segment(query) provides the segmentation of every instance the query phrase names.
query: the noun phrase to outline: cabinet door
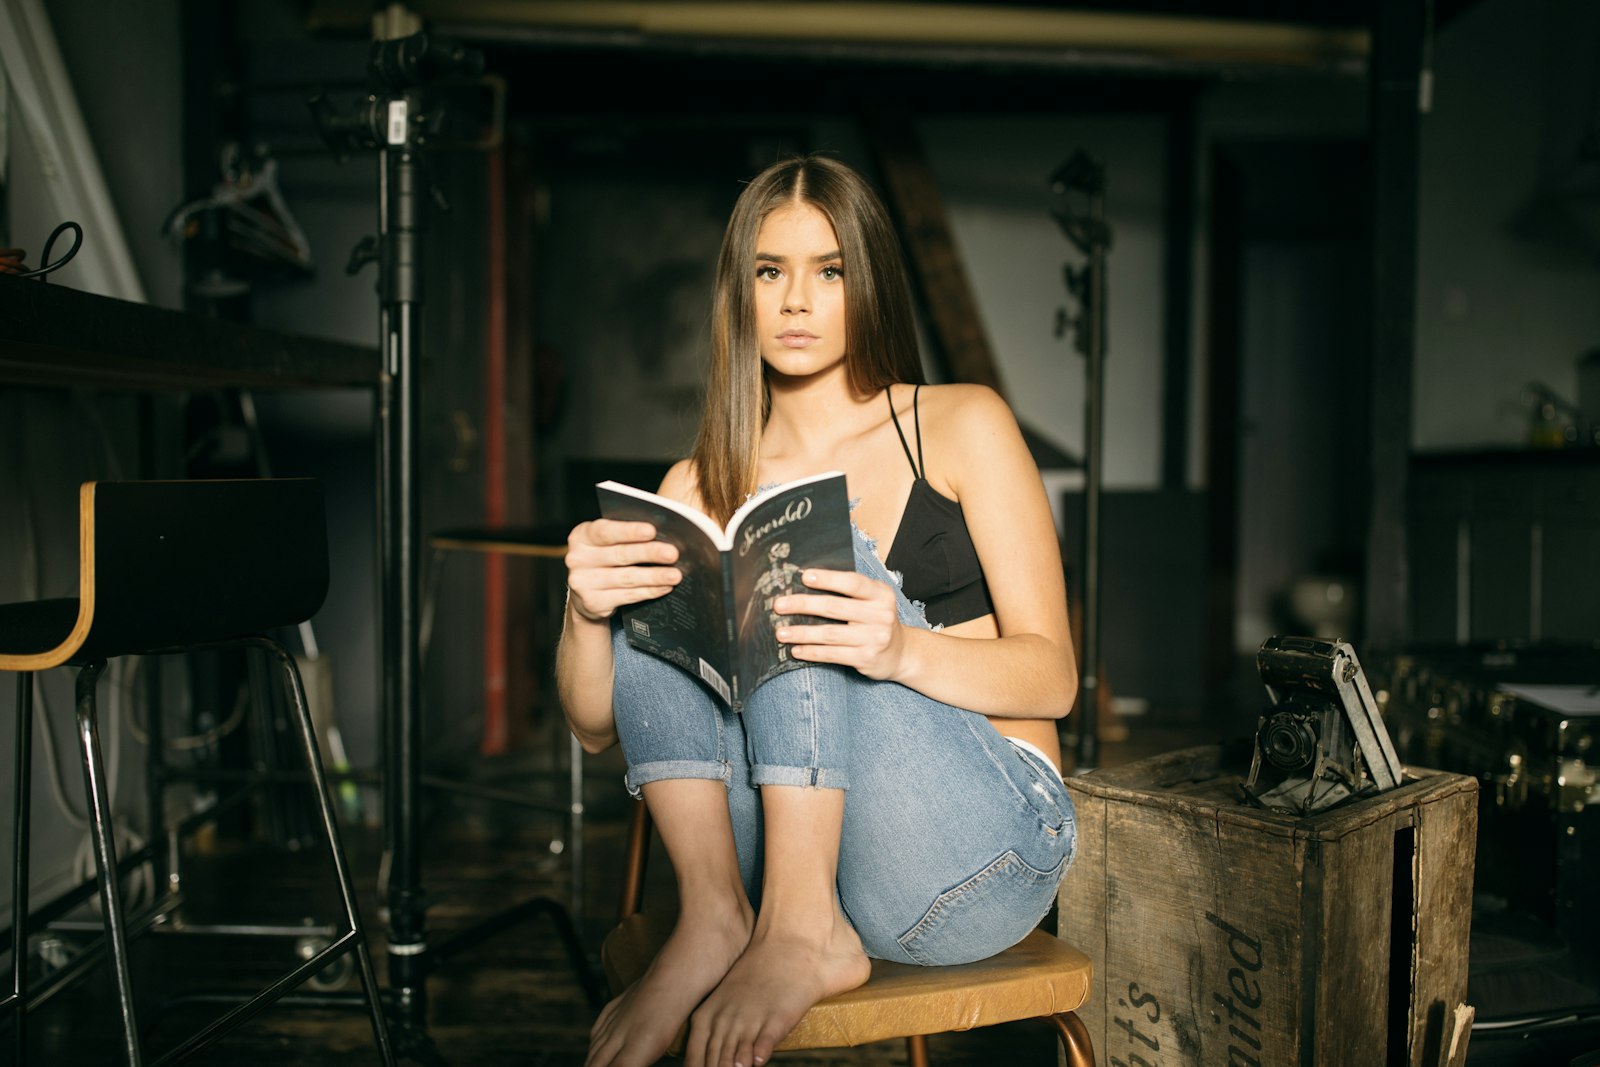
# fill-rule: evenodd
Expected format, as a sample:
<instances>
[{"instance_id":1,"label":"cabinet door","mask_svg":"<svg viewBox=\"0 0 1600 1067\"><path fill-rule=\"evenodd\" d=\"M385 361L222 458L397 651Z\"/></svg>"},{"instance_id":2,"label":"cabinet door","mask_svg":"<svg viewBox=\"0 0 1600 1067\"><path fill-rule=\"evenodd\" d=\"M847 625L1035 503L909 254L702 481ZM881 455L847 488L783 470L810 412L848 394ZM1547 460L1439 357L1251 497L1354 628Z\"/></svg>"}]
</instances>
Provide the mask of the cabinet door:
<instances>
[{"instance_id":1,"label":"cabinet door","mask_svg":"<svg viewBox=\"0 0 1600 1067\"><path fill-rule=\"evenodd\" d=\"M1600 641L1600 466L1563 455L1546 467L1521 457L1516 461L1417 463L1413 476L1410 539L1414 639L1426 644L1518 640L1576 642Z\"/></svg>"}]
</instances>

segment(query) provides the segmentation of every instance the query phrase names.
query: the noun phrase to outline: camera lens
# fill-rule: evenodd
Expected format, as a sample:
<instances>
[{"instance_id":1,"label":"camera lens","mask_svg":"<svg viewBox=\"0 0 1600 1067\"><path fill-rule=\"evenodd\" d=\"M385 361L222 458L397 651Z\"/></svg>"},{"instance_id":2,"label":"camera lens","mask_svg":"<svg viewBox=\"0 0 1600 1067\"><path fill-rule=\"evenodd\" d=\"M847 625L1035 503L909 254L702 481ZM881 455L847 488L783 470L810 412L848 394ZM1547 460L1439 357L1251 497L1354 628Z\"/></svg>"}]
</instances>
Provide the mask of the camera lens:
<instances>
[{"instance_id":1,"label":"camera lens","mask_svg":"<svg viewBox=\"0 0 1600 1067\"><path fill-rule=\"evenodd\" d=\"M1316 731L1309 717L1291 712L1280 712L1270 716L1260 728L1258 742L1264 756L1272 765L1286 771L1295 771L1309 767L1314 760L1318 741Z\"/></svg>"}]
</instances>

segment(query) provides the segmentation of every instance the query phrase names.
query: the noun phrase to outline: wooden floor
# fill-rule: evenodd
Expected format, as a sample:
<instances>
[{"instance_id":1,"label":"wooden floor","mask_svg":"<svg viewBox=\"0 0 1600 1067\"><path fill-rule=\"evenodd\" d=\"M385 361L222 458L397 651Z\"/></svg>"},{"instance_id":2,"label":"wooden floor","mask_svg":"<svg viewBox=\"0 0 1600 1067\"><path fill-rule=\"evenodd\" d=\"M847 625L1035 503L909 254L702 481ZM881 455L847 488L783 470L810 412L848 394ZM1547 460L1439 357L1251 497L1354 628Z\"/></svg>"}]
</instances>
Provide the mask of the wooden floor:
<instances>
[{"instance_id":1,"label":"wooden floor","mask_svg":"<svg viewBox=\"0 0 1600 1067\"><path fill-rule=\"evenodd\" d=\"M427 984L428 1008L420 1046L404 1062L459 1067L558 1067L582 1064L594 1011L548 916L539 913L436 965ZM429 943L434 946L508 908L540 897L570 909L570 851L557 856L549 848L558 820L519 808L432 790L427 795L423 857ZM162 1013L174 994L234 992L267 984L294 963L296 936L242 938L157 933L134 940L133 968L149 1063L223 1009L187 1005ZM297 930L304 922L331 922L336 910L325 853L235 844L223 833L208 847L193 848L185 866L185 920L268 923ZM360 1011L273 1007L188 1063L225 1067L283 1064L298 1067L348 1067L378 1062L369 1023ZM622 789L620 760L615 752L587 760L585 877L579 927L585 966L598 973L597 948L614 920L625 827L631 804ZM28 1064L67 1067L119 1063L119 1026L106 968L102 964L84 981L59 994L31 1017ZM1056 1067L1056 1039L1044 1027L1025 1023L930 1039L934 1067ZM388 984L380 883L381 834L357 824L344 830L382 984ZM1107 766L1216 739L1203 728L1164 728L1136 722L1129 741L1106 746L1100 763ZM778 1067L887 1067L906 1063L904 1043L895 1041L854 1049L778 1054ZM501 763L474 767L470 772L480 784L530 789L562 801L565 787L560 769ZM1526 1041L1491 1043L1474 1041L1469 1062L1476 1067L1537 1067L1570 1061L1571 1054L1540 1053ZM1497 943L1474 930L1474 1004L1490 1006L1495 990L1475 973ZM671 871L658 849L650 868L650 900L671 903ZM0 1065L10 1064L10 1033L0 1033ZM340 995L357 989L353 978L335 986ZM68 935L58 949L70 953L75 939Z\"/></svg>"},{"instance_id":2,"label":"wooden floor","mask_svg":"<svg viewBox=\"0 0 1600 1067\"><path fill-rule=\"evenodd\" d=\"M437 1062L459 1067L553 1067L582 1064L594 1014L550 920L538 914L439 964L427 984L426 1044L406 1062ZM549 845L558 820L509 806L431 791L426 808L423 887L431 897L426 922L432 944L518 903L543 896L571 908L569 855L552 855ZM296 937L216 937L156 931L134 940L133 969L150 1060L222 1011L219 1007L183 1006L161 1013L172 994L225 992L268 983L293 964ZM293 928L306 921L331 922L336 908L323 852L227 844L223 842L186 860L184 920L271 923ZM188 1062L226 1067L279 1064L316 1067L377 1063L369 1021L359 1011L277 1007ZM613 922L629 801L621 786L622 767L613 753L587 761L585 879L579 930L588 966L598 973L598 945ZM107 969L98 965L87 980L61 993L30 1017L29 1063L64 1067L118 1062L119 1030ZM1055 1067L1058 1049L1051 1030L1025 1023L931 1039L930 1051L936 1067ZM382 984L388 985L378 882L382 843L376 830L346 827L346 840ZM780 1054L776 1062L791 1067L884 1067L907 1063L904 1042L894 1041L856 1049ZM554 776L502 765L477 772L501 787L518 781L555 797L565 788ZM1185 735L1160 732L1138 744L1107 747L1107 764L1171 747ZM671 898L670 868L658 853L650 867L652 899ZM7 1034L0 1061L10 1062ZM358 989L353 977L338 989Z\"/></svg>"}]
</instances>

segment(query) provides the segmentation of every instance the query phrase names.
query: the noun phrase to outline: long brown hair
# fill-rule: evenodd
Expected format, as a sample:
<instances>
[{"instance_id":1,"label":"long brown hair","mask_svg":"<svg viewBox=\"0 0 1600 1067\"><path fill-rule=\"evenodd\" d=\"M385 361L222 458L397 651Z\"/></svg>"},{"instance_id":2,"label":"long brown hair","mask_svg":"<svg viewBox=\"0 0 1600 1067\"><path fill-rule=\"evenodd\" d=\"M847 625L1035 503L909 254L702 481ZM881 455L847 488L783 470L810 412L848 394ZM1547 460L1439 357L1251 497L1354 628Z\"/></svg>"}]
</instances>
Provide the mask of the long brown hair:
<instances>
[{"instance_id":1,"label":"long brown hair","mask_svg":"<svg viewBox=\"0 0 1600 1067\"><path fill-rule=\"evenodd\" d=\"M721 523L756 489L760 439L766 418L769 398L756 328L754 302L756 238L764 221L775 210L796 203L812 206L828 217L838 239L844 271L846 330L846 366L851 389L863 397L894 383L923 381L901 248L881 200L861 176L838 161L817 154L781 160L759 173L739 195L726 229L717 264L711 324L711 356L704 411L692 457L701 505Z\"/></svg>"}]
</instances>

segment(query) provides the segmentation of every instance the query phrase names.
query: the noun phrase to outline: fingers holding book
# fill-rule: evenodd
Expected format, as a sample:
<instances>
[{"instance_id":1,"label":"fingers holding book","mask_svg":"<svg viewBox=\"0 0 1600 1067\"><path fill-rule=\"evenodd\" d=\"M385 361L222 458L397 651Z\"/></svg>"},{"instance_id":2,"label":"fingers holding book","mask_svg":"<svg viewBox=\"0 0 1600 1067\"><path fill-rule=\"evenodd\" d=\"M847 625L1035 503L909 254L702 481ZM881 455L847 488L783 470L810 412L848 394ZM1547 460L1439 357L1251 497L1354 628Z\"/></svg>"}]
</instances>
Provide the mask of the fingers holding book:
<instances>
[{"instance_id":1,"label":"fingers holding book","mask_svg":"<svg viewBox=\"0 0 1600 1067\"><path fill-rule=\"evenodd\" d=\"M683 579L677 566L678 550L673 545L655 539L655 529L650 523L599 519L577 525L569 535L567 557L569 605L582 618L596 622L607 620L620 607L663 596Z\"/></svg>"},{"instance_id":2,"label":"fingers holding book","mask_svg":"<svg viewBox=\"0 0 1600 1067\"><path fill-rule=\"evenodd\" d=\"M878 680L891 679L898 668L903 644L903 632L897 616L895 595L889 585L854 572L813 568L801 575L804 585L819 592L792 594L777 599L772 606L778 615L811 615L834 622L779 626L776 639L790 646L790 655L797 660L852 666L865 676Z\"/></svg>"}]
</instances>

